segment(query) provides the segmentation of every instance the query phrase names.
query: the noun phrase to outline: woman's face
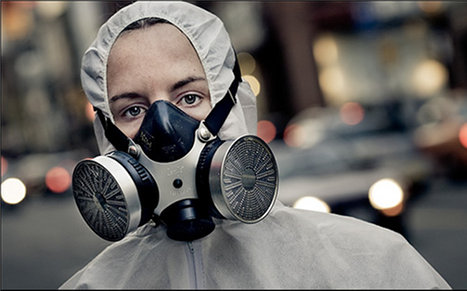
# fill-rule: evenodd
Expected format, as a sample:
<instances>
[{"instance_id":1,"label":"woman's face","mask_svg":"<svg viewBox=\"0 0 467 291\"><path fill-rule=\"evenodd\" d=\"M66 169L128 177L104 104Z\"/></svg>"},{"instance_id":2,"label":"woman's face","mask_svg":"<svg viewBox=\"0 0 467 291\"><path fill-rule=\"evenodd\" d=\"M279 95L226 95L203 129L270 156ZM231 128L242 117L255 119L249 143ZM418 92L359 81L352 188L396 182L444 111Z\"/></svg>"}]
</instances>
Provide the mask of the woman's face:
<instances>
[{"instance_id":1,"label":"woman's face","mask_svg":"<svg viewBox=\"0 0 467 291\"><path fill-rule=\"evenodd\" d=\"M110 52L107 69L107 83L110 107L117 127L130 138L134 138L140 127L146 111L152 103L158 100L165 100L171 102L193 118L201 120L207 116L211 109L208 85L202 65L195 50L184 34L171 24L161 23L149 27L125 32L116 40Z\"/></svg>"}]
</instances>

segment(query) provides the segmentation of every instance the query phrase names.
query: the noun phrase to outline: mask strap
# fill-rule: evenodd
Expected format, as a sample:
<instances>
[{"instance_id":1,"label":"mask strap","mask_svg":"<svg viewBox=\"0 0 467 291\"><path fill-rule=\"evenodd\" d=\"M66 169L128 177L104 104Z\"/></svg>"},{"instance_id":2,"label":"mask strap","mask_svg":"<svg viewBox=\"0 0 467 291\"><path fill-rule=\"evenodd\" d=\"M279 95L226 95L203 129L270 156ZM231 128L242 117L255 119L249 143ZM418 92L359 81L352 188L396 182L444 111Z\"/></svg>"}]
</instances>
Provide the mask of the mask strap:
<instances>
[{"instance_id":1,"label":"mask strap","mask_svg":"<svg viewBox=\"0 0 467 291\"><path fill-rule=\"evenodd\" d=\"M223 99L218 102L204 121L205 125L212 135L217 135L217 134L224 123L231 109L237 101L235 97L238 89L239 83L242 81L241 76L240 68L237 59L235 59L235 64L233 70L235 77L226 94Z\"/></svg>"},{"instance_id":2,"label":"mask strap","mask_svg":"<svg viewBox=\"0 0 467 291\"><path fill-rule=\"evenodd\" d=\"M106 118L101 110L95 107L96 112L104 129L105 135L112 145L119 151L128 152L129 146L131 143L129 138L117 127L109 120L111 119Z\"/></svg>"}]
</instances>

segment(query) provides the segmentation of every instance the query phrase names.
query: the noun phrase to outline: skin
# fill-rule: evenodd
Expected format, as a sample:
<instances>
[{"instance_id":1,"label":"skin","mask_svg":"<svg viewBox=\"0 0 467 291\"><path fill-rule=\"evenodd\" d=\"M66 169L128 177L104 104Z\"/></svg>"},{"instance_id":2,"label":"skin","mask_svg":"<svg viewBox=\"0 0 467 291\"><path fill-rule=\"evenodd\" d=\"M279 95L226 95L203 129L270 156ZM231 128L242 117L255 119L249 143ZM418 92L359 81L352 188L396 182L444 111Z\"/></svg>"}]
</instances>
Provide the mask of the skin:
<instances>
[{"instance_id":1,"label":"skin","mask_svg":"<svg viewBox=\"0 0 467 291\"><path fill-rule=\"evenodd\" d=\"M110 52L107 68L107 85L110 107L117 127L130 138L134 138L142 123L145 113L151 104L157 100L164 100L172 103L192 117L198 120L203 120L211 110L210 97L207 80L201 63L195 50L185 35L174 26L170 24L161 23L145 28L124 32L115 42Z\"/></svg>"}]
</instances>

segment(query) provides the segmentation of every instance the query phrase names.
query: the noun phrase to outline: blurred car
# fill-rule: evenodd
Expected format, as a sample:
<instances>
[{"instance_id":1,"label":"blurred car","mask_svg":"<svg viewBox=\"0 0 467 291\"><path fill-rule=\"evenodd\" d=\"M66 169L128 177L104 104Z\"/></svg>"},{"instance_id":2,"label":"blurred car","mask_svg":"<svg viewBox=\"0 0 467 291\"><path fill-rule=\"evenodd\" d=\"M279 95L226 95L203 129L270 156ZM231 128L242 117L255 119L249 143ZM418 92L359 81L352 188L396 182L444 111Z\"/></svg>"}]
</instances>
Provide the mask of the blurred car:
<instances>
[{"instance_id":1,"label":"blurred car","mask_svg":"<svg viewBox=\"0 0 467 291\"><path fill-rule=\"evenodd\" d=\"M2 156L2 173L1 196L2 209L13 209L33 197L58 197L67 196L62 194L69 194L71 185L71 175L74 167L79 160L89 157L90 153L85 150L70 151L51 153L40 153L28 154L18 157Z\"/></svg>"},{"instance_id":2,"label":"blurred car","mask_svg":"<svg viewBox=\"0 0 467 291\"><path fill-rule=\"evenodd\" d=\"M432 163L418 151L414 144L410 123L403 114L404 104L393 103L361 104L353 102L351 106L355 112L346 112L345 103L342 107L314 108L305 112L290 122L284 133L284 140L276 140L270 144L278 160L280 178L278 199L286 205L314 210L318 210L357 217L397 231L407 236L403 218L405 213L410 207L410 203L426 191L432 171Z\"/></svg>"},{"instance_id":3,"label":"blurred car","mask_svg":"<svg viewBox=\"0 0 467 291\"><path fill-rule=\"evenodd\" d=\"M425 154L431 158L436 162L437 173L455 179L467 179L467 94L458 97L450 96L442 96L430 99L426 103L418 112L420 124L415 131L414 137L415 145Z\"/></svg>"}]
</instances>

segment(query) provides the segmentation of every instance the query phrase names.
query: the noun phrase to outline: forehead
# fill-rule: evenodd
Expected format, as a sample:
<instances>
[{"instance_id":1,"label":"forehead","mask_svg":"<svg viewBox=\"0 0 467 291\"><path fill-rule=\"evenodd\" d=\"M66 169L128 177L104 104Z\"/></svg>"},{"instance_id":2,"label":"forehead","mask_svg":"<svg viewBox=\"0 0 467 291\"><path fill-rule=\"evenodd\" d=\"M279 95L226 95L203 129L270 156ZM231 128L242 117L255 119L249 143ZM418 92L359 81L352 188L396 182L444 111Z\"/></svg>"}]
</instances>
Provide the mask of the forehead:
<instances>
[{"instance_id":1,"label":"forehead","mask_svg":"<svg viewBox=\"0 0 467 291\"><path fill-rule=\"evenodd\" d=\"M172 25L168 24L157 24L152 26L135 30L128 31L121 35L116 41L110 52L107 68L107 81L124 78L123 75L127 76L133 72L144 72L150 75L159 75L161 70L168 74L177 73L182 74L186 71L190 71L205 75L204 69L197 53L185 35ZM115 86L115 81L111 83ZM138 77L134 74L133 77Z\"/></svg>"},{"instance_id":2,"label":"forehead","mask_svg":"<svg viewBox=\"0 0 467 291\"><path fill-rule=\"evenodd\" d=\"M124 53L128 54L132 52L136 55L140 52L145 50L149 50L156 54L164 53L179 54L179 57L183 57L188 52L197 56L197 53L186 36L177 28L173 25L163 23L165 24L157 24L147 27L123 32L116 40L110 51L109 57L110 59L117 53Z\"/></svg>"}]
</instances>

